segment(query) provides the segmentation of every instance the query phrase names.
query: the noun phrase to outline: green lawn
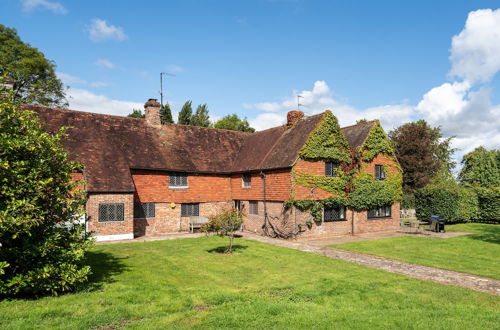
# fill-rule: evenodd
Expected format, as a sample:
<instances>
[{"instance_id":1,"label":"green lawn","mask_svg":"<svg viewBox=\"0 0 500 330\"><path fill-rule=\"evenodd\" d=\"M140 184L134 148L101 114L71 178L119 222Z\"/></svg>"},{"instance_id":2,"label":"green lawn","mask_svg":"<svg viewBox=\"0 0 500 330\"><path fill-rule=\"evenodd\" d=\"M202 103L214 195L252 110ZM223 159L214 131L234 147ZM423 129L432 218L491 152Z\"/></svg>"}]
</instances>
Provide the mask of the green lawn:
<instances>
[{"instance_id":1,"label":"green lawn","mask_svg":"<svg viewBox=\"0 0 500 330\"><path fill-rule=\"evenodd\" d=\"M336 245L332 245L332 247L395 259L411 263L425 265L499 279L500 279L500 225L472 223L446 226L446 230L453 231L468 231L476 234L444 239L440 239L418 236L403 236L377 240L365 241Z\"/></svg>"},{"instance_id":2,"label":"green lawn","mask_svg":"<svg viewBox=\"0 0 500 330\"><path fill-rule=\"evenodd\" d=\"M95 247L90 257L96 271L91 288L86 292L32 300L0 301L0 328L28 329L32 328L69 329L113 329L121 327L136 329L177 328L280 328L329 328L382 329L393 328L424 329L498 329L500 314L500 297L461 288L436 284L303 252L240 239L236 240L237 252L230 256L218 252L227 240L216 237L135 243L103 245Z\"/></svg>"}]
</instances>

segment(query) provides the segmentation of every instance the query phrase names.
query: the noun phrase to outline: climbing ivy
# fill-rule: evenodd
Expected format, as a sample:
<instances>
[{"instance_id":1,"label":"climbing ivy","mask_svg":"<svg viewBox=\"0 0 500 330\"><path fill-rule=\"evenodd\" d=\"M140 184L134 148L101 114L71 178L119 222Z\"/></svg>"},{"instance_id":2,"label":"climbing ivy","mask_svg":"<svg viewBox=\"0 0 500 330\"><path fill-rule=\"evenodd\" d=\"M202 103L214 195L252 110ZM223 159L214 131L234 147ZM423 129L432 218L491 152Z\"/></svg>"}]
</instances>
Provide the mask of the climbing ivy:
<instances>
[{"instance_id":1,"label":"climbing ivy","mask_svg":"<svg viewBox=\"0 0 500 330\"><path fill-rule=\"evenodd\" d=\"M363 161L369 162L372 161L377 154L384 154L391 157L394 157L395 153L394 147L392 141L388 139L379 121L377 120L371 129L369 134L360 148L360 152L362 156Z\"/></svg>"},{"instance_id":2,"label":"climbing ivy","mask_svg":"<svg viewBox=\"0 0 500 330\"><path fill-rule=\"evenodd\" d=\"M384 164L384 170L388 177L382 181L376 179L372 173L360 173L353 178L353 190L349 197L348 206L356 210L362 210L371 209L385 205L392 204L397 201L401 201L402 197L402 176L401 172L392 173L388 170L389 166Z\"/></svg>"},{"instance_id":3,"label":"climbing ivy","mask_svg":"<svg viewBox=\"0 0 500 330\"><path fill-rule=\"evenodd\" d=\"M337 118L333 115L331 111L326 111L320 122L311 133L306 142L299 152L299 155L302 159L310 161L337 161L350 163L351 161L349 144L345 137L341 131Z\"/></svg>"},{"instance_id":4,"label":"climbing ivy","mask_svg":"<svg viewBox=\"0 0 500 330\"><path fill-rule=\"evenodd\" d=\"M294 181L291 199L284 204L288 207L294 206L301 211L310 213L317 224L322 222L322 211L325 206L335 207L342 206L349 207L357 211L371 209L393 203L402 199L402 177L401 170L395 156L395 151L392 143L387 137L379 121L375 122L364 142L356 152L351 150L348 143L339 126L337 119L331 112L327 111L318 125L311 134L298 155L303 159L309 161L338 161L342 163L341 167L335 169L336 177L329 177L299 172L294 170L292 174ZM386 174L386 179L382 181L376 179L373 173L367 173L362 164L371 162L377 154L382 154L395 161L395 165L384 165L384 170ZM295 184L311 188L318 188L335 195L326 199L320 200L295 200ZM312 222L307 225L312 227Z\"/></svg>"}]
</instances>

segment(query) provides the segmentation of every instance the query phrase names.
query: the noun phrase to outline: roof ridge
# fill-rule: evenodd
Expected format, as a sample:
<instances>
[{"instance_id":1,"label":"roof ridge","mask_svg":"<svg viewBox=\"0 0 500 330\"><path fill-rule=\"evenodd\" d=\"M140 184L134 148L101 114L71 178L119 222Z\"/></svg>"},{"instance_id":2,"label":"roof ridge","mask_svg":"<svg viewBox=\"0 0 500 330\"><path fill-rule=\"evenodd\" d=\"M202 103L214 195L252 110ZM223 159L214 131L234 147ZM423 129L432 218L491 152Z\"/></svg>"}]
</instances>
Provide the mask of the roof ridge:
<instances>
[{"instance_id":1,"label":"roof ridge","mask_svg":"<svg viewBox=\"0 0 500 330\"><path fill-rule=\"evenodd\" d=\"M348 128L360 125L364 125L366 124L373 123L377 122L377 119L372 120L361 123L357 123L352 125L341 127L341 129Z\"/></svg>"}]
</instances>

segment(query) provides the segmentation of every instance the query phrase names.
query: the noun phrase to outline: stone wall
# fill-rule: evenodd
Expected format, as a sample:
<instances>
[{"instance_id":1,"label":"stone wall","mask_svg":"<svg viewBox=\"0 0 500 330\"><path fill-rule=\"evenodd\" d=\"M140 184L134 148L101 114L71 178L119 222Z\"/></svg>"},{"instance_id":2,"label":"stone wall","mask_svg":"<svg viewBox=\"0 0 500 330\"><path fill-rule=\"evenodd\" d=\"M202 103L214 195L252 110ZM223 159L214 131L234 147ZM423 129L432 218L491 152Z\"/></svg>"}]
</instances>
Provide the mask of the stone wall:
<instances>
[{"instance_id":1,"label":"stone wall","mask_svg":"<svg viewBox=\"0 0 500 330\"><path fill-rule=\"evenodd\" d=\"M128 194L89 194L86 207L88 219L87 226L87 231L92 231L98 240L129 239L133 238L134 227L133 224L133 193ZM124 221L99 222L99 204L104 203L124 203Z\"/></svg>"},{"instance_id":2,"label":"stone wall","mask_svg":"<svg viewBox=\"0 0 500 330\"><path fill-rule=\"evenodd\" d=\"M155 218L139 219L134 219L134 237L147 236L152 236L180 232L184 232L189 230L189 217L181 217L181 204L177 204L173 207L170 203L155 203ZM233 207L233 201L226 201L224 202L216 202L200 203L199 210L201 217L209 217L232 207Z\"/></svg>"}]
</instances>

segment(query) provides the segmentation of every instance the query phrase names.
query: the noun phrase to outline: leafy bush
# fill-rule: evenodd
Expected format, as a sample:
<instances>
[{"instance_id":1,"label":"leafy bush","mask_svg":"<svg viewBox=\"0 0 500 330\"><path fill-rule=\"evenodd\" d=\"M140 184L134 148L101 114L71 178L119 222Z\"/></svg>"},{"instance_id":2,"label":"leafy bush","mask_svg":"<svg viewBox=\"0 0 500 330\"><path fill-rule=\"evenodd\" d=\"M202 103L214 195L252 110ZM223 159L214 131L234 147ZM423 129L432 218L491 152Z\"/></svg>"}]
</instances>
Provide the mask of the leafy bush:
<instances>
[{"instance_id":1,"label":"leafy bush","mask_svg":"<svg viewBox=\"0 0 500 330\"><path fill-rule=\"evenodd\" d=\"M84 195L77 188L78 182L71 183L72 173L80 169L78 164L68 161L66 153L59 144L64 132L49 134L42 128L37 117L31 112L22 110L7 96L8 92L0 90L0 246L0 297L19 295L39 296L73 290L86 281L91 269L84 263L84 253L91 243L78 220L85 204Z\"/></svg>"},{"instance_id":2,"label":"leafy bush","mask_svg":"<svg viewBox=\"0 0 500 330\"><path fill-rule=\"evenodd\" d=\"M491 188L476 188L474 189L477 194L478 199L479 203L480 213L479 219L482 221L496 222L500 222L500 187L495 187Z\"/></svg>"},{"instance_id":3,"label":"leafy bush","mask_svg":"<svg viewBox=\"0 0 500 330\"><path fill-rule=\"evenodd\" d=\"M415 198L414 194L404 194L402 200L401 205L401 209L415 209Z\"/></svg>"},{"instance_id":4,"label":"leafy bush","mask_svg":"<svg viewBox=\"0 0 500 330\"><path fill-rule=\"evenodd\" d=\"M232 253L232 249L234 236L235 231L239 230L243 222L243 213L235 209L231 209L223 212L214 216L210 217L209 222L202 226L202 232L214 232L221 236L229 236L229 244L225 252L228 253Z\"/></svg>"},{"instance_id":5,"label":"leafy bush","mask_svg":"<svg viewBox=\"0 0 500 330\"><path fill-rule=\"evenodd\" d=\"M479 213L479 205L477 196L473 190L460 187L458 185L449 183L450 184L432 185L415 191L415 205L417 217L420 221L427 221L433 213L442 216L448 222L469 222L478 219Z\"/></svg>"}]
</instances>

